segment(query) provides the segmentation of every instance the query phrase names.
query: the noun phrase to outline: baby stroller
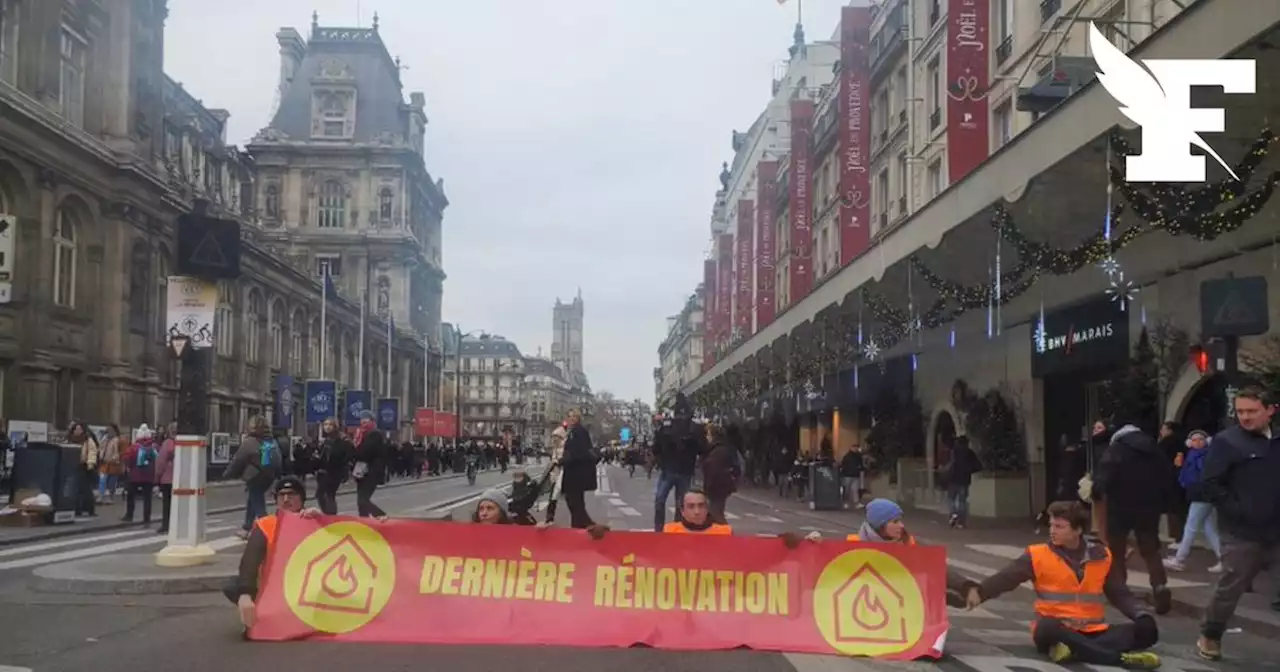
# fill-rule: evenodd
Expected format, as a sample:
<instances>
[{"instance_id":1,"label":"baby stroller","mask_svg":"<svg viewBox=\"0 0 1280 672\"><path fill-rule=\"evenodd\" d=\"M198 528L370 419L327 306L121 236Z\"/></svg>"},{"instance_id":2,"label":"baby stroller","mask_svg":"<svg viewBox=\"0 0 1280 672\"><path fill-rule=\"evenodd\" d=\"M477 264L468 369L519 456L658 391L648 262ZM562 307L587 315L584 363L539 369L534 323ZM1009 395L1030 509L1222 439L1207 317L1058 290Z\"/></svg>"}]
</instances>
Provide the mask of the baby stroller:
<instances>
[{"instance_id":1,"label":"baby stroller","mask_svg":"<svg viewBox=\"0 0 1280 672\"><path fill-rule=\"evenodd\" d=\"M508 510L510 518L513 524L529 526L535 526L537 522L533 514L533 509L540 497L548 491L552 469L546 469L537 482L527 478L522 482L513 486L512 492L508 500Z\"/></svg>"}]
</instances>

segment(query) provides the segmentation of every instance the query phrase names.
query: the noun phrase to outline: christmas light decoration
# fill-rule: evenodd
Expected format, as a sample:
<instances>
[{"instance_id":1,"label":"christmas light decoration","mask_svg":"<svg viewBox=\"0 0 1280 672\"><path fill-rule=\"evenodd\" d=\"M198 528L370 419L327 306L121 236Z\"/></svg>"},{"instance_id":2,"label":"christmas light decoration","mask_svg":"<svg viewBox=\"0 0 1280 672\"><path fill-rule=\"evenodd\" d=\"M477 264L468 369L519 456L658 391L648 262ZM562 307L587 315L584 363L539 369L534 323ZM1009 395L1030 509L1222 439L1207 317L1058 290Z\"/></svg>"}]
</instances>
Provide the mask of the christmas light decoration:
<instances>
[{"instance_id":1,"label":"christmas light decoration","mask_svg":"<svg viewBox=\"0 0 1280 672\"><path fill-rule=\"evenodd\" d=\"M875 340L871 340L863 347L863 353L868 360L876 360L880 353L880 347Z\"/></svg>"},{"instance_id":2,"label":"christmas light decoration","mask_svg":"<svg viewBox=\"0 0 1280 672\"><path fill-rule=\"evenodd\" d=\"M1126 305L1136 297L1139 289L1131 280L1126 280L1124 276L1123 272L1118 272L1112 279L1106 291L1111 300L1120 304L1120 308L1122 312L1126 310Z\"/></svg>"}]
</instances>

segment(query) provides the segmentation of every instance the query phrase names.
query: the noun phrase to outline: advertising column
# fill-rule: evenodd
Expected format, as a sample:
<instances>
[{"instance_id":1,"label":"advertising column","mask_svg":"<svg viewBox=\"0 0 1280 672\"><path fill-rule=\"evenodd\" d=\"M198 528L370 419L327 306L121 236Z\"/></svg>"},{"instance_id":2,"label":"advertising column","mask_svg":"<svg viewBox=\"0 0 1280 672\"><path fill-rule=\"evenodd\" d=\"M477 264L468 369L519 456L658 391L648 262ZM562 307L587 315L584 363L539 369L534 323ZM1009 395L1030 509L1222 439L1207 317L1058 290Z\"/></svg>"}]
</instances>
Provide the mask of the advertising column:
<instances>
[{"instance_id":1,"label":"advertising column","mask_svg":"<svg viewBox=\"0 0 1280 672\"><path fill-rule=\"evenodd\" d=\"M812 230L811 137L815 103L808 100L795 100L791 102L790 117L791 134L790 143L790 241L791 251L789 304L793 305L802 299L811 291L813 282L811 264Z\"/></svg>"},{"instance_id":2,"label":"advertising column","mask_svg":"<svg viewBox=\"0 0 1280 672\"><path fill-rule=\"evenodd\" d=\"M959 181L986 159L989 154L989 115L987 95L990 84L989 67L989 0L948 0L946 73L947 115L946 139L948 162L948 176L951 183Z\"/></svg>"},{"instance_id":3,"label":"advertising column","mask_svg":"<svg viewBox=\"0 0 1280 672\"><path fill-rule=\"evenodd\" d=\"M867 250L870 240L870 183L869 164L871 135L866 98L870 78L868 52L871 18L870 7L846 7L842 9L841 28L841 73L839 105L840 143L840 188L841 200L838 219L840 235L840 265L845 266Z\"/></svg>"},{"instance_id":4,"label":"advertising column","mask_svg":"<svg viewBox=\"0 0 1280 672\"><path fill-rule=\"evenodd\" d=\"M740 200L737 209L737 218L738 226L736 240L736 254L737 258L736 269L737 290L735 322L735 330L738 337L745 338L753 333L753 277L752 273L753 239L753 229L755 221L755 209L754 202L750 200Z\"/></svg>"},{"instance_id":5,"label":"advertising column","mask_svg":"<svg viewBox=\"0 0 1280 672\"><path fill-rule=\"evenodd\" d=\"M759 201L756 212L755 278L756 294L755 299L756 321L756 331L762 329L774 320L775 314L775 281L774 277L775 269L774 257L775 252L774 228L776 217L776 185L777 163L773 161L760 161L757 166L758 192Z\"/></svg>"},{"instance_id":6,"label":"advertising column","mask_svg":"<svg viewBox=\"0 0 1280 672\"><path fill-rule=\"evenodd\" d=\"M725 233L718 236L717 253L718 257L717 300L717 318L718 326L716 340L716 346L720 348L722 358L727 351L733 327L732 322L731 306L733 298L733 240L734 236L730 233Z\"/></svg>"},{"instance_id":7,"label":"advertising column","mask_svg":"<svg viewBox=\"0 0 1280 672\"><path fill-rule=\"evenodd\" d=\"M709 370L716 362L714 347L717 327L716 322L716 300L718 295L716 287L716 259L712 258L704 261L703 302L703 321L702 325L703 353L703 372Z\"/></svg>"}]
</instances>

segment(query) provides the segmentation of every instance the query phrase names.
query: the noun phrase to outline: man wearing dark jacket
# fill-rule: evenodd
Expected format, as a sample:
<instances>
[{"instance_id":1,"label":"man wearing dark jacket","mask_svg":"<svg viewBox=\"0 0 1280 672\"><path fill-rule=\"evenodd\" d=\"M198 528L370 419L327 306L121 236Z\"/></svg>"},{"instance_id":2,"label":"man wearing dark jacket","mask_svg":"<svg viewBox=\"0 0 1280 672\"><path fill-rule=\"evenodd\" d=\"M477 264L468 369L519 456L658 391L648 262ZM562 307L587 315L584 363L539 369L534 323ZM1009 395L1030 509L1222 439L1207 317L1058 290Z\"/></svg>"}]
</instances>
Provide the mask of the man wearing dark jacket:
<instances>
[{"instance_id":1,"label":"man wearing dark jacket","mask_svg":"<svg viewBox=\"0 0 1280 672\"><path fill-rule=\"evenodd\" d=\"M1201 657L1212 660L1221 659L1221 639L1241 597L1263 566L1268 565L1274 585L1280 583L1280 486L1280 438L1271 425L1276 403L1260 387L1244 386L1238 392L1233 403L1237 425L1224 430L1213 438L1202 468L1201 495L1217 509L1221 538L1223 571L1214 589L1214 594L1205 611L1202 634L1196 645Z\"/></svg>"},{"instance_id":2,"label":"man wearing dark jacket","mask_svg":"<svg viewBox=\"0 0 1280 672\"><path fill-rule=\"evenodd\" d=\"M1106 501L1108 547L1115 559L1114 570L1124 583L1127 579L1125 560L1129 534L1133 534L1149 574L1157 613L1162 615L1168 613L1172 606L1172 597L1167 585L1167 576L1162 557L1158 532L1160 516L1166 511L1175 479L1172 466L1154 440L1131 423L1122 427L1114 433L1095 470L1092 499Z\"/></svg>"},{"instance_id":3,"label":"man wearing dark jacket","mask_svg":"<svg viewBox=\"0 0 1280 672\"><path fill-rule=\"evenodd\" d=\"M674 489L677 504L683 502L684 496L691 486L698 457L703 452L704 438L692 420L692 407L684 393L678 393L673 407L673 419L659 429L654 441L653 452L659 471L659 478L655 488L654 503L654 532L661 532L665 525L665 518L668 498ZM675 518L678 523L681 519L680 506L676 506Z\"/></svg>"},{"instance_id":4,"label":"man wearing dark jacket","mask_svg":"<svg viewBox=\"0 0 1280 672\"><path fill-rule=\"evenodd\" d=\"M365 411L361 416L360 425L356 435L354 462L352 473L357 485L357 505L358 515L362 517L372 517L383 520L387 519L387 514L371 501L372 496L387 474L387 461L389 450L385 437L376 427L373 412Z\"/></svg>"},{"instance_id":5,"label":"man wearing dark jacket","mask_svg":"<svg viewBox=\"0 0 1280 672\"><path fill-rule=\"evenodd\" d=\"M576 409L567 415L567 432L561 465L562 470L561 489L571 516L571 527L578 529L587 529L595 525L586 508L584 494L597 489L597 464L600 458L593 446L589 431L581 425L581 415Z\"/></svg>"}]
</instances>

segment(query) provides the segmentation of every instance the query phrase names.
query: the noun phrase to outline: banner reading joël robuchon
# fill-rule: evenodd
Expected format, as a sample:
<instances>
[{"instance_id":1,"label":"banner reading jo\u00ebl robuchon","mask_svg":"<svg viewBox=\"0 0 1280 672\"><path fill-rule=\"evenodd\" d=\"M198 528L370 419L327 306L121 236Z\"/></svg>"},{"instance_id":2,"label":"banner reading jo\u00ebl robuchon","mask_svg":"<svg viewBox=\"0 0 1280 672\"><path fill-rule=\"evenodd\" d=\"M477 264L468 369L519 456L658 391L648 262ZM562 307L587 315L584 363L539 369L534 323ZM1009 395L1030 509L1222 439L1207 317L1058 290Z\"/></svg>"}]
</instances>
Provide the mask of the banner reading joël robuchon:
<instances>
[{"instance_id":1,"label":"banner reading jo\u00ebl robuchon","mask_svg":"<svg viewBox=\"0 0 1280 672\"><path fill-rule=\"evenodd\" d=\"M319 638L364 642L629 646L638 642L662 649L702 650L735 648L871 656L898 659L939 658L948 626L945 604L945 556L943 548L810 541L791 551L780 540L755 537L710 537L613 532L596 542L580 531L406 521L366 524L350 518L326 517L310 520L289 515L282 523L265 582L251 639L273 641Z\"/></svg>"}]
</instances>

